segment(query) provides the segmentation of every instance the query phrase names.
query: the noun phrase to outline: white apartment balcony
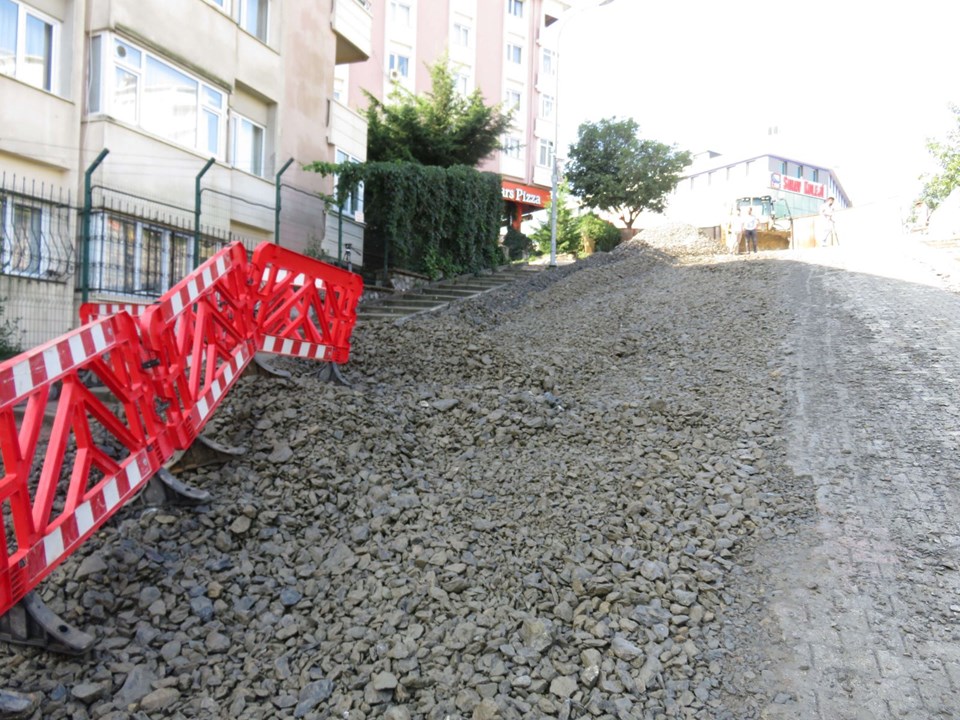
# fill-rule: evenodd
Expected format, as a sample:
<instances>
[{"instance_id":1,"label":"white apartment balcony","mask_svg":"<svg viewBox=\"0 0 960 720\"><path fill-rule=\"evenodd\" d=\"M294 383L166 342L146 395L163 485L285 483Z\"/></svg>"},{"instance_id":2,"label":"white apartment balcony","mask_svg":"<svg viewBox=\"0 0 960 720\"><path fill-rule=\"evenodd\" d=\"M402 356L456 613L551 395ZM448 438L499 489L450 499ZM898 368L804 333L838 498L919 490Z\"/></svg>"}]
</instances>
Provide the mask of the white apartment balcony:
<instances>
[{"instance_id":1,"label":"white apartment balcony","mask_svg":"<svg viewBox=\"0 0 960 720\"><path fill-rule=\"evenodd\" d=\"M336 37L336 65L367 61L372 53L372 10L369 0L335 0L331 24Z\"/></svg>"},{"instance_id":2,"label":"white apartment balcony","mask_svg":"<svg viewBox=\"0 0 960 720\"><path fill-rule=\"evenodd\" d=\"M343 104L335 100L330 100L328 106L327 142L345 153L362 161L366 159L367 133L367 122L365 117L353 111Z\"/></svg>"}]
</instances>

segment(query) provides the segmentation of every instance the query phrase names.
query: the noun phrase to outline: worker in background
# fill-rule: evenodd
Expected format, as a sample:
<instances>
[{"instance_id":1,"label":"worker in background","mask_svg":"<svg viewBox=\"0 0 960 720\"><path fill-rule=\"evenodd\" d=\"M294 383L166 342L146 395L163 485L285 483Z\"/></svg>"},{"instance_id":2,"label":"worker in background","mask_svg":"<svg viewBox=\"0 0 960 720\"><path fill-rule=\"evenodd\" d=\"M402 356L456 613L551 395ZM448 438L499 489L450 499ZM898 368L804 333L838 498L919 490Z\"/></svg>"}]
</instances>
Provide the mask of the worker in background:
<instances>
[{"instance_id":1,"label":"worker in background","mask_svg":"<svg viewBox=\"0 0 960 720\"><path fill-rule=\"evenodd\" d=\"M753 215L753 208L752 206L747 209L747 214L743 221L742 225L745 242L745 250L748 254L752 249L753 254L758 252L757 239L757 230L759 222L757 217Z\"/></svg>"},{"instance_id":2,"label":"worker in background","mask_svg":"<svg viewBox=\"0 0 960 720\"><path fill-rule=\"evenodd\" d=\"M834 208L835 198L831 196L821 206L817 223L817 232L818 244L822 247L827 246L834 234Z\"/></svg>"},{"instance_id":3,"label":"worker in background","mask_svg":"<svg viewBox=\"0 0 960 720\"><path fill-rule=\"evenodd\" d=\"M735 207L731 213L727 230L727 249L730 254L739 254L740 238L740 230L741 220L739 207Z\"/></svg>"}]
</instances>

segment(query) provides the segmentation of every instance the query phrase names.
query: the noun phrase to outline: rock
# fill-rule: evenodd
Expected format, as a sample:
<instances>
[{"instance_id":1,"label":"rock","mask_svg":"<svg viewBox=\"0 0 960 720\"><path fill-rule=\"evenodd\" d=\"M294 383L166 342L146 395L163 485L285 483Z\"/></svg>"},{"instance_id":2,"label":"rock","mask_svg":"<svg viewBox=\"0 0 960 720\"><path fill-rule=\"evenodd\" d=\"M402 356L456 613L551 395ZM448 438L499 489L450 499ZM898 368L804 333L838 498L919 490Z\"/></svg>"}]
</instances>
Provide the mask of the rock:
<instances>
[{"instance_id":1,"label":"rock","mask_svg":"<svg viewBox=\"0 0 960 720\"><path fill-rule=\"evenodd\" d=\"M231 649L232 643L229 637L217 631L212 631L205 637L204 645L207 651L214 654L224 653Z\"/></svg>"},{"instance_id":2,"label":"rock","mask_svg":"<svg viewBox=\"0 0 960 720\"><path fill-rule=\"evenodd\" d=\"M80 683L72 688L71 695L77 700L85 704L90 704L99 699L105 695L106 689L101 683Z\"/></svg>"},{"instance_id":3,"label":"rock","mask_svg":"<svg viewBox=\"0 0 960 720\"><path fill-rule=\"evenodd\" d=\"M317 705L331 697L334 691L334 684L331 680L323 678L309 683L302 688L298 697L298 703L293 714L295 718L301 718L314 709Z\"/></svg>"},{"instance_id":4,"label":"rock","mask_svg":"<svg viewBox=\"0 0 960 720\"><path fill-rule=\"evenodd\" d=\"M140 703L140 710L149 713L156 712L164 710L178 701L180 697L180 692L175 688L169 687L165 687L156 690L143 697Z\"/></svg>"},{"instance_id":5,"label":"rock","mask_svg":"<svg viewBox=\"0 0 960 720\"><path fill-rule=\"evenodd\" d=\"M392 673L384 672L373 676L372 684L374 688L379 691L392 690L396 688L398 684L398 679Z\"/></svg>"},{"instance_id":6,"label":"rock","mask_svg":"<svg viewBox=\"0 0 960 720\"><path fill-rule=\"evenodd\" d=\"M571 697L578 690L578 685L576 677L570 676L558 676L551 681L550 688L550 693L564 699Z\"/></svg>"},{"instance_id":7,"label":"rock","mask_svg":"<svg viewBox=\"0 0 960 720\"><path fill-rule=\"evenodd\" d=\"M100 553L94 553L85 557L81 562L74 576L75 580L81 580L91 575L97 575L105 572L108 568L107 564Z\"/></svg>"},{"instance_id":8,"label":"rock","mask_svg":"<svg viewBox=\"0 0 960 720\"><path fill-rule=\"evenodd\" d=\"M156 679L154 672L148 667L144 665L136 665L130 669L119 692L113 698L115 704L119 707L125 707L139 701L152 691L152 684Z\"/></svg>"}]
</instances>

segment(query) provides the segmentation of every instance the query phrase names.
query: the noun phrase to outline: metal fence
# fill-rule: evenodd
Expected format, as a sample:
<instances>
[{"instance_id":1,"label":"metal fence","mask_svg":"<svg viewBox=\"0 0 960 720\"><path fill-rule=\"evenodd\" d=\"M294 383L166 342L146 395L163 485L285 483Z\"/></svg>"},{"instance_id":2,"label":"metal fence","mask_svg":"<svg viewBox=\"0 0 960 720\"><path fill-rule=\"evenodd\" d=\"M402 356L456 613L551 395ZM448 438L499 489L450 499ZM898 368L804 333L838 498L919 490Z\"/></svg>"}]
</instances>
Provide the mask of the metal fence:
<instances>
[{"instance_id":1,"label":"metal fence","mask_svg":"<svg viewBox=\"0 0 960 720\"><path fill-rule=\"evenodd\" d=\"M64 190L0 171L0 338L6 323L13 324L13 336L23 350L61 335L77 325L79 302L95 299L150 303L225 245L239 240L250 251L264 240L278 240L287 247L319 256L323 253L326 213L324 197L291 184L277 184L276 198L253 199L198 185L193 206L102 185L89 184L79 201ZM189 197L191 188L177 197Z\"/></svg>"}]
</instances>

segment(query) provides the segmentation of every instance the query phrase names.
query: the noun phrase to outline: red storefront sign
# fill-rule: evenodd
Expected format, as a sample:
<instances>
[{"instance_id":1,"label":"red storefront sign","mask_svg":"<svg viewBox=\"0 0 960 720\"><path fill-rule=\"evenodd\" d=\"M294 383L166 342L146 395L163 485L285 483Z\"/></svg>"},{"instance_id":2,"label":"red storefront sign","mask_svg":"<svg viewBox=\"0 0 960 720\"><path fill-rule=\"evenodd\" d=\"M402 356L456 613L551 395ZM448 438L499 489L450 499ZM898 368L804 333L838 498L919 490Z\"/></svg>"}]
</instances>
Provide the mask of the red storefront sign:
<instances>
[{"instance_id":1,"label":"red storefront sign","mask_svg":"<svg viewBox=\"0 0 960 720\"><path fill-rule=\"evenodd\" d=\"M550 191L543 188L525 185L511 181L502 180L502 199L512 202L544 208L548 204L550 197Z\"/></svg>"},{"instance_id":2,"label":"red storefront sign","mask_svg":"<svg viewBox=\"0 0 960 720\"><path fill-rule=\"evenodd\" d=\"M824 184L805 180L800 178L792 178L783 176L779 173L772 173L771 178L770 187L777 189L781 189L785 191L822 199L826 197Z\"/></svg>"}]
</instances>

